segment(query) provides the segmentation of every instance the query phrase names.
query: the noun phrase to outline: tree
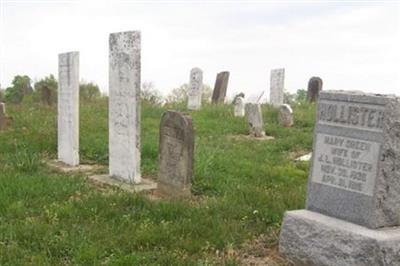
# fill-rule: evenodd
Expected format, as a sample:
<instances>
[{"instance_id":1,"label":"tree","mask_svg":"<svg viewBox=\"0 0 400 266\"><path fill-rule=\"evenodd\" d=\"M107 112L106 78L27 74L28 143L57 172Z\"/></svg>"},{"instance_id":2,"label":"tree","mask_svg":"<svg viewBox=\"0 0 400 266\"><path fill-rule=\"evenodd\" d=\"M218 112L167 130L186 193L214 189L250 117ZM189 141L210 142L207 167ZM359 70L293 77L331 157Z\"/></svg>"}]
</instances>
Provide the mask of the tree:
<instances>
[{"instance_id":1,"label":"tree","mask_svg":"<svg viewBox=\"0 0 400 266\"><path fill-rule=\"evenodd\" d=\"M151 82L145 81L147 82L143 82L141 90L141 99L145 102L149 103L152 105L159 105L162 103L163 99L161 93L154 87L154 83L150 81Z\"/></svg>"},{"instance_id":2,"label":"tree","mask_svg":"<svg viewBox=\"0 0 400 266\"><path fill-rule=\"evenodd\" d=\"M295 101L299 103L303 103L306 102L307 96L307 91L303 89L298 89L300 90L297 90L295 97Z\"/></svg>"},{"instance_id":3,"label":"tree","mask_svg":"<svg viewBox=\"0 0 400 266\"><path fill-rule=\"evenodd\" d=\"M12 82L12 86L7 88L5 91L5 97L6 101L19 104L23 99L25 95L30 94L34 91L33 90L31 84L31 80L27 75L23 75L23 76L18 75L16 76L15 76Z\"/></svg>"},{"instance_id":4,"label":"tree","mask_svg":"<svg viewBox=\"0 0 400 266\"><path fill-rule=\"evenodd\" d=\"M35 98L45 104L50 105L57 102L57 91L58 85L57 81L54 76L54 75L50 74L49 76L44 78L40 80L34 84L35 92L34 91Z\"/></svg>"},{"instance_id":5,"label":"tree","mask_svg":"<svg viewBox=\"0 0 400 266\"><path fill-rule=\"evenodd\" d=\"M100 98L101 94L98 85L95 84L91 82L89 83L82 82L79 86L80 99L81 99L84 101L92 101L96 99Z\"/></svg>"},{"instance_id":6,"label":"tree","mask_svg":"<svg viewBox=\"0 0 400 266\"><path fill-rule=\"evenodd\" d=\"M187 99L188 87L189 87L187 83L183 84L178 88L174 88L168 95L166 99L167 103L184 103Z\"/></svg>"}]
</instances>

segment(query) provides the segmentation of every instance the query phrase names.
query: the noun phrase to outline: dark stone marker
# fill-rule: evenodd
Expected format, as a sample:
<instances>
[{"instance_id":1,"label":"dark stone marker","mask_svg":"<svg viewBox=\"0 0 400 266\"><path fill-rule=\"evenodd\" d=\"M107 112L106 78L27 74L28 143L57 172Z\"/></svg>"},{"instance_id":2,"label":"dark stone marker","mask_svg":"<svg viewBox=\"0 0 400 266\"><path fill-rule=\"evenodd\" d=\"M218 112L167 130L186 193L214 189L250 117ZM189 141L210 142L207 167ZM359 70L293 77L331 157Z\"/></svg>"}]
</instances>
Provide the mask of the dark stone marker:
<instances>
[{"instance_id":1,"label":"dark stone marker","mask_svg":"<svg viewBox=\"0 0 400 266\"><path fill-rule=\"evenodd\" d=\"M311 77L308 84L307 97L307 101L311 103L311 102L315 102L318 100L320 91L322 90L323 82L321 78L317 77Z\"/></svg>"},{"instance_id":2,"label":"dark stone marker","mask_svg":"<svg viewBox=\"0 0 400 266\"><path fill-rule=\"evenodd\" d=\"M4 103L0 103L0 131L5 130L7 127L7 118L5 110L5 105Z\"/></svg>"},{"instance_id":3,"label":"dark stone marker","mask_svg":"<svg viewBox=\"0 0 400 266\"><path fill-rule=\"evenodd\" d=\"M225 100L229 78L229 73L228 71L224 71L217 74L216 80L213 92L212 99L212 103L216 104L221 103L223 104Z\"/></svg>"},{"instance_id":4,"label":"dark stone marker","mask_svg":"<svg viewBox=\"0 0 400 266\"><path fill-rule=\"evenodd\" d=\"M192 179L194 155L194 131L191 117L185 115L179 112L172 111L168 111L163 114L161 119L159 139L159 173L158 178L160 190L161 189L171 194L190 194L191 180Z\"/></svg>"}]
</instances>

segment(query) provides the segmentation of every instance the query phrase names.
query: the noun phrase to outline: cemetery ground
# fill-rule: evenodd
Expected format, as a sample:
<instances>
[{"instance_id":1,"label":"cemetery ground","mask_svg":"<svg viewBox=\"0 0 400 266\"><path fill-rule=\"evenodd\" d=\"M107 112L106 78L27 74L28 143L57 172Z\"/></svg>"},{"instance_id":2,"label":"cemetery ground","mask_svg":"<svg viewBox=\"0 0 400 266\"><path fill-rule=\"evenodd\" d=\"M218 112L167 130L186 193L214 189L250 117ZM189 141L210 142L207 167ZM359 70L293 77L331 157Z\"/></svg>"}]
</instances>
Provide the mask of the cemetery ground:
<instances>
[{"instance_id":1,"label":"cemetery ground","mask_svg":"<svg viewBox=\"0 0 400 266\"><path fill-rule=\"evenodd\" d=\"M56 158L57 140L56 104L51 107L25 101L20 105L7 105L7 113L14 119L8 130L0 134L0 265L224 265L239 265L248 263L251 259L272 265L284 265L285 261L276 254L280 226L285 210L304 209L308 171L308 162L294 162L294 158L307 153L311 150L315 108L312 104L294 105L294 126L289 128L279 127L277 110L263 104L263 112L266 133L276 139L264 141L231 137L248 133L246 118L233 117L233 105L204 105L200 111L191 112L195 133L195 157L192 196L188 198L178 198L142 193L132 194L115 188L96 185L87 179L88 173L62 173L48 167L43 161ZM95 164L104 166L100 171L107 172L108 156L108 118L107 99L103 98L92 102L80 102L80 150L81 164ZM169 109L185 111L185 106L157 107L142 103L141 158L142 176L156 179L158 168L158 144L160 119L163 112Z\"/></svg>"}]
</instances>

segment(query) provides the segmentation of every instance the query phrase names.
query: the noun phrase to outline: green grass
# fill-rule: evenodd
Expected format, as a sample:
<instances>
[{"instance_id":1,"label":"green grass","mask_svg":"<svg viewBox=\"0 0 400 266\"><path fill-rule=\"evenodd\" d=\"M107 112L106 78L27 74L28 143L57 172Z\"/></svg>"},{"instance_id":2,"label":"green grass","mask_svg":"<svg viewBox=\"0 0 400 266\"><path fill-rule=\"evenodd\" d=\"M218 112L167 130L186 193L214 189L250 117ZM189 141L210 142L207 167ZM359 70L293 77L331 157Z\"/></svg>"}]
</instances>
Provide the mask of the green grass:
<instances>
[{"instance_id":1,"label":"green grass","mask_svg":"<svg viewBox=\"0 0 400 266\"><path fill-rule=\"evenodd\" d=\"M200 111L191 113L196 133L195 144L195 166L192 190L195 197L187 200L179 199L152 201L140 194L130 194L116 190L99 190L81 174L74 175L60 174L49 169L42 163L42 159L56 158L56 108L26 103L19 106L7 105L8 113L14 118L10 130L0 133L0 265L235 265L239 263L235 258L225 259L218 255L230 248L239 249L241 244L262 234L271 236L271 245L276 245L276 238L272 237L279 229L283 214L287 210L304 208L308 163L293 163L293 153L311 150L314 115L314 106L305 105L295 106L295 127L282 129L277 123L277 111L270 107L263 106L266 133L276 138L272 141L236 140L228 136L246 134L247 126L244 118L234 118L232 106L206 106ZM107 101L103 99L92 103L81 104L80 113L80 150L81 162L108 164L108 123ZM157 176L158 135L160 118L165 109L142 104L142 171L145 176Z\"/></svg>"}]
</instances>

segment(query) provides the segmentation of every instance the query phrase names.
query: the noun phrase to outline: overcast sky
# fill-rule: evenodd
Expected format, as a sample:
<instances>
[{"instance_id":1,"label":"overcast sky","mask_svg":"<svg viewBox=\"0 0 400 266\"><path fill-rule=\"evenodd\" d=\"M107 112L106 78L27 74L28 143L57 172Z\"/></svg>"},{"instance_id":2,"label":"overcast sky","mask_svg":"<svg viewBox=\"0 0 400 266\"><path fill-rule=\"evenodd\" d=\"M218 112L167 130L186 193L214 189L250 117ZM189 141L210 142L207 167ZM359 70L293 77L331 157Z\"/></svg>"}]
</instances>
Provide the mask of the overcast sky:
<instances>
[{"instance_id":1,"label":"overcast sky","mask_svg":"<svg viewBox=\"0 0 400 266\"><path fill-rule=\"evenodd\" d=\"M142 81L152 81L157 89L166 94L173 88L188 82L190 69L199 66L204 72L204 83L214 86L216 74L221 71L230 71L228 95L241 91L253 96L264 91L269 95L269 77L271 69L285 67L285 89L292 92L305 87L310 76L320 76L323 80L325 89L361 90L371 92L400 94L400 53L400 6L398 2L302 1L242 1L162 1L156 2L112 1L17 1L0 0L0 83L3 88L8 86L16 74L27 74L35 81L51 73L57 74L57 61L59 52L80 51L80 79L98 83L102 91L108 91L108 36L111 32L138 30L142 31Z\"/></svg>"}]
</instances>

